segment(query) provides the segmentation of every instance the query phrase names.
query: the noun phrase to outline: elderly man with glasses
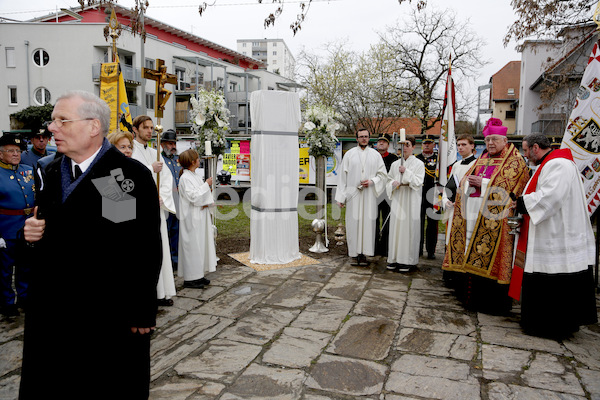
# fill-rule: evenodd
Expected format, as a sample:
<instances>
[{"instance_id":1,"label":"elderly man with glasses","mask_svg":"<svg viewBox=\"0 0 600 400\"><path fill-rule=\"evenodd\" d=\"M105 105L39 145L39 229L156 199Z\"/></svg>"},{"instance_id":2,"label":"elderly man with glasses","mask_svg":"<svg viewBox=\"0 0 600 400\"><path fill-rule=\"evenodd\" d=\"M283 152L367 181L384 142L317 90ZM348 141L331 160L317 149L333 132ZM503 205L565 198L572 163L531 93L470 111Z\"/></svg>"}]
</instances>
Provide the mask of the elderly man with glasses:
<instances>
[{"instance_id":1,"label":"elderly man with glasses","mask_svg":"<svg viewBox=\"0 0 600 400\"><path fill-rule=\"evenodd\" d=\"M49 127L54 135L58 150L63 156L55 159L46 168L38 189L35 216L27 220L23 238L32 246L33 258L38 259L52 253L55 257L35 263L32 269L24 336L24 348L19 399L37 399L47 397L74 398L148 398L150 376L150 335L156 324L156 288L161 259L159 205L153 178L146 167L122 154L105 137L109 129L110 111L105 102L95 95L81 91L73 91L61 96L56 102Z\"/></svg>"},{"instance_id":2,"label":"elderly man with glasses","mask_svg":"<svg viewBox=\"0 0 600 400\"><path fill-rule=\"evenodd\" d=\"M26 219L32 215L34 203L34 182L32 168L27 165L20 164L22 140L18 136L11 134L5 134L0 139L0 313L8 317L19 316L18 307L24 308L27 299L28 283L27 275L29 267L22 259L22 247L18 245L19 232L23 229ZM13 289L13 272L16 294Z\"/></svg>"},{"instance_id":3,"label":"elderly man with glasses","mask_svg":"<svg viewBox=\"0 0 600 400\"><path fill-rule=\"evenodd\" d=\"M511 277L514 236L510 235L506 217L513 212L510 208L512 203L511 196L520 196L529 178L528 169L523 158L514 145L507 141L507 130L499 119L491 118L484 129L483 134L485 138L486 150L465 175L462 180L456 198L449 243L443 265L443 271L454 271L463 275L465 279L460 279L456 287L457 293L467 309L493 314L507 314L512 306L512 299L507 295Z\"/></svg>"}]
</instances>

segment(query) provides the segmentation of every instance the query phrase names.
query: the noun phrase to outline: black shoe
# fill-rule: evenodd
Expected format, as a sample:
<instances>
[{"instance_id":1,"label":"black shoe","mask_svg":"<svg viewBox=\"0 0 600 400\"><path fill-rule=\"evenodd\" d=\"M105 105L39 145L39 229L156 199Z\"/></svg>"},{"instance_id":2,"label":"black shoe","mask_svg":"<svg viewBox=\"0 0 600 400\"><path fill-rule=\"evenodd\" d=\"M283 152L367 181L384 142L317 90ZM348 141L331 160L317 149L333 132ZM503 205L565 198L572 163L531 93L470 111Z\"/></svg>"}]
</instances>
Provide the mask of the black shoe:
<instances>
[{"instance_id":1,"label":"black shoe","mask_svg":"<svg viewBox=\"0 0 600 400\"><path fill-rule=\"evenodd\" d=\"M14 304L8 304L0 307L0 314L1 314L7 317L15 317L20 315L20 313L18 310L17 306Z\"/></svg>"},{"instance_id":2,"label":"black shoe","mask_svg":"<svg viewBox=\"0 0 600 400\"><path fill-rule=\"evenodd\" d=\"M178 263L176 262L172 262L172 269L175 273L178 269Z\"/></svg>"},{"instance_id":3,"label":"black shoe","mask_svg":"<svg viewBox=\"0 0 600 400\"><path fill-rule=\"evenodd\" d=\"M198 281L203 284L205 285L209 285L211 281L209 280L204 277L198 280Z\"/></svg>"},{"instance_id":4,"label":"black shoe","mask_svg":"<svg viewBox=\"0 0 600 400\"><path fill-rule=\"evenodd\" d=\"M172 299L168 299L164 298L162 299L157 299L157 305L160 306L168 307L173 306L174 303Z\"/></svg>"},{"instance_id":5,"label":"black shoe","mask_svg":"<svg viewBox=\"0 0 600 400\"><path fill-rule=\"evenodd\" d=\"M366 256L364 254L361 254L359 255L358 256L359 265L361 266L368 266L370 264L367 260Z\"/></svg>"},{"instance_id":6,"label":"black shoe","mask_svg":"<svg viewBox=\"0 0 600 400\"><path fill-rule=\"evenodd\" d=\"M397 263L390 263L392 264L388 264L386 268L388 269L386 270L395 271L397 269L398 265Z\"/></svg>"},{"instance_id":7,"label":"black shoe","mask_svg":"<svg viewBox=\"0 0 600 400\"><path fill-rule=\"evenodd\" d=\"M396 272L412 272L414 267L410 265L400 264L399 264L396 270Z\"/></svg>"},{"instance_id":8,"label":"black shoe","mask_svg":"<svg viewBox=\"0 0 600 400\"><path fill-rule=\"evenodd\" d=\"M362 265L360 263L360 258L358 257L353 257L351 262L350 265L354 266L358 266Z\"/></svg>"},{"instance_id":9,"label":"black shoe","mask_svg":"<svg viewBox=\"0 0 600 400\"><path fill-rule=\"evenodd\" d=\"M431 260L435 260L436 259L435 255L430 253L427 257L427 259Z\"/></svg>"},{"instance_id":10,"label":"black shoe","mask_svg":"<svg viewBox=\"0 0 600 400\"><path fill-rule=\"evenodd\" d=\"M201 279L197 280L189 281L184 281L183 287L185 288L202 289L205 287L205 284L201 282Z\"/></svg>"}]
</instances>

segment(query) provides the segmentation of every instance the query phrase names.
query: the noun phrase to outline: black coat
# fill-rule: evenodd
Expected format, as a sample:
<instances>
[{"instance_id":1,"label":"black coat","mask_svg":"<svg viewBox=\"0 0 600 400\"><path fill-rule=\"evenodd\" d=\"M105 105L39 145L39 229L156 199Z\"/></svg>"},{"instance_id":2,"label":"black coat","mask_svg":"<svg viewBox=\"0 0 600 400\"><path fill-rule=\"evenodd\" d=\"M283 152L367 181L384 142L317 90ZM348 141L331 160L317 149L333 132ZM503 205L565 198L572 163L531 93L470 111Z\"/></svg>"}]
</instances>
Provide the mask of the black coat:
<instances>
[{"instance_id":1,"label":"black coat","mask_svg":"<svg viewBox=\"0 0 600 400\"><path fill-rule=\"evenodd\" d=\"M140 398L148 397L149 375L149 335L132 334L130 327L153 327L156 319L156 287L162 259L159 208L157 190L149 170L137 161L127 158L105 140L101 151L84 175L72 185L65 171L71 160L63 156L48 165L42 191L38 195L40 211L47 221L44 237L34 248L38 261L32 268L29 302L25 320L24 351L20 395L21 399L59 398L63 399ZM136 218L118 224L103 217L102 197L91 180L109 176L117 168L121 168L125 179L131 179L135 186L129 194L136 199Z\"/></svg>"}]
</instances>

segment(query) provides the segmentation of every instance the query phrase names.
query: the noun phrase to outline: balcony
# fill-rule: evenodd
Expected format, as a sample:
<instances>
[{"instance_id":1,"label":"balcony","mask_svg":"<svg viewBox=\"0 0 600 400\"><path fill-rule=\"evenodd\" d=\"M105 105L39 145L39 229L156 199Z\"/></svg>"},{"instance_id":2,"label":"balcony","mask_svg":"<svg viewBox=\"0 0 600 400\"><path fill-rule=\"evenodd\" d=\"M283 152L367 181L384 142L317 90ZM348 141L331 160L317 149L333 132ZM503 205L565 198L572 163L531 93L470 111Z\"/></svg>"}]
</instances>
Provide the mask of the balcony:
<instances>
[{"instance_id":1,"label":"balcony","mask_svg":"<svg viewBox=\"0 0 600 400\"><path fill-rule=\"evenodd\" d=\"M227 92L226 95L226 101L229 103L245 103L249 102L250 94L251 93L247 93L244 91L238 91L236 92Z\"/></svg>"},{"instance_id":2,"label":"balcony","mask_svg":"<svg viewBox=\"0 0 600 400\"><path fill-rule=\"evenodd\" d=\"M556 113L558 114L542 114L539 120L533 123L532 122L531 133L541 133L548 136L563 136L565 129L566 114Z\"/></svg>"},{"instance_id":3,"label":"balcony","mask_svg":"<svg viewBox=\"0 0 600 400\"><path fill-rule=\"evenodd\" d=\"M121 64L121 69L125 82L127 83L139 85L142 81L140 69L134 68L132 66ZM101 67L101 63L97 63L92 65L92 71L93 79L96 83L100 81Z\"/></svg>"}]
</instances>

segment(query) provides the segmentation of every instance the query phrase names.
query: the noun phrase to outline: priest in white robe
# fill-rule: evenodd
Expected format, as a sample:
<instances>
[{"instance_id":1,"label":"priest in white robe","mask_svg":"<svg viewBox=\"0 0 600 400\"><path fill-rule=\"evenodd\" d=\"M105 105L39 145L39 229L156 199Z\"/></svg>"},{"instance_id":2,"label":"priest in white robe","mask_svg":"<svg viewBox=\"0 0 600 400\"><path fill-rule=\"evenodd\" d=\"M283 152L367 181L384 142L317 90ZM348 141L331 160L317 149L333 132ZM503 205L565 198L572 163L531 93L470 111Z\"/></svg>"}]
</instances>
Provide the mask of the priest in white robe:
<instances>
[{"instance_id":1,"label":"priest in white robe","mask_svg":"<svg viewBox=\"0 0 600 400\"><path fill-rule=\"evenodd\" d=\"M403 153L404 157L396 161L391 165L386 190L388 196L391 200L391 209L389 221L390 225L388 253L388 270L399 272L408 272L416 268L419 260L419 250L421 233L420 220L420 214L422 195L422 189L425 173L424 163L412 155L416 141L413 136L408 136L403 146Z\"/></svg>"},{"instance_id":2,"label":"priest in white robe","mask_svg":"<svg viewBox=\"0 0 600 400\"><path fill-rule=\"evenodd\" d=\"M167 213L176 214L176 209L172 190L173 178L168 168L164 167L165 162L161 155L160 161L157 161L157 151L146 144L151 140L154 127L151 118L143 115L135 118L132 125L135 135L132 158L137 160L148 167L151 171L155 182L157 182L157 172L160 176L160 186L158 190L161 208L161 233L162 255L162 265L157 288L157 297L159 305L170 306L173 304L171 297L175 296L176 292L169 246L166 218ZM143 249L135 249L141 251Z\"/></svg>"},{"instance_id":3,"label":"priest in white robe","mask_svg":"<svg viewBox=\"0 0 600 400\"><path fill-rule=\"evenodd\" d=\"M180 216L178 264L178 275L184 278L184 287L202 289L211 282L205 278L205 273L216 271L217 260L213 227L210 207L214 206L214 199L211 191L212 177L204 181L201 175L197 173L200 161L197 150L190 149L183 152L179 157L179 161L183 168L179 185L179 196L180 200L179 207Z\"/></svg>"},{"instance_id":4,"label":"priest in white robe","mask_svg":"<svg viewBox=\"0 0 600 400\"><path fill-rule=\"evenodd\" d=\"M349 256L355 258L352 264L365 266L369 265L365 256L374 256L376 234L377 198L383 191L387 182L387 174L384 162L378 151L368 146L370 137L368 129L359 129L357 136L358 146L349 150L344 156L341 164L340 173L335 200L340 207L346 207L345 219L346 225L346 236Z\"/></svg>"},{"instance_id":5,"label":"priest in white robe","mask_svg":"<svg viewBox=\"0 0 600 400\"><path fill-rule=\"evenodd\" d=\"M542 134L533 134L523 138L523 152L530 162L539 166L526 186L523 196L516 200L516 211L524 215L523 224L518 242L510 293L518 294L520 286L519 275L514 272L524 258L524 272L522 276L521 325L528 334L561 339L578 330L580 325L595 324L597 320L595 292L592 268L595 260L595 242L588 212L582 177L569 149L552 150L549 139Z\"/></svg>"}]
</instances>

